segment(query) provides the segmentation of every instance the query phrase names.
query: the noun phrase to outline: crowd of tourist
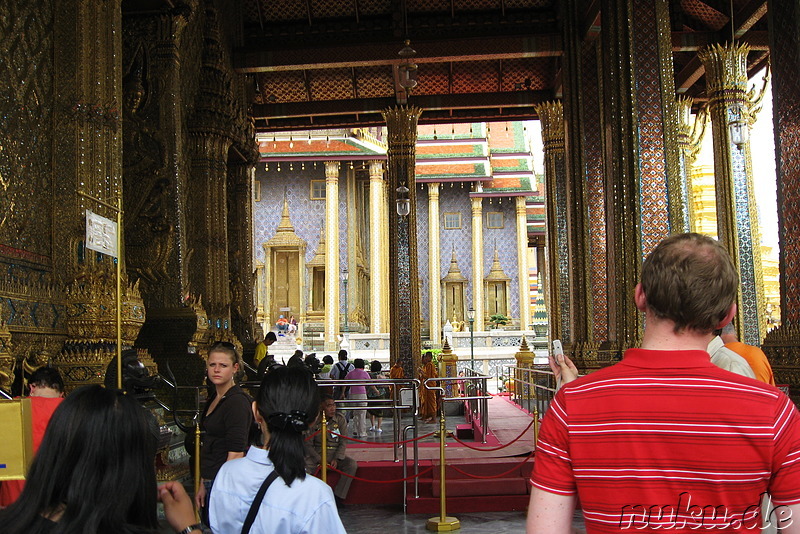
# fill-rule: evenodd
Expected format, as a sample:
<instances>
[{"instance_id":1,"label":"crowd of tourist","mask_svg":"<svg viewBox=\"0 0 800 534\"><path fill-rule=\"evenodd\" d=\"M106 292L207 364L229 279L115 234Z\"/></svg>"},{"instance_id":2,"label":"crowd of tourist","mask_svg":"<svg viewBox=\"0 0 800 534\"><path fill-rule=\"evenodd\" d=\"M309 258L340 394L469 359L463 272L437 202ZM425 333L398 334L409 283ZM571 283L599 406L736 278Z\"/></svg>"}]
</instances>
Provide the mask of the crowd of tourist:
<instances>
[{"instance_id":1,"label":"crowd of tourist","mask_svg":"<svg viewBox=\"0 0 800 534\"><path fill-rule=\"evenodd\" d=\"M774 374L762 350L739 342L730 324L737 311L738 274L728 254L715 240L696 234L679 234L663 240L645 259L633 300L646 319L641 347L627 349L620 363L582 377L570 358L559 352L549 360L559 388L542 422L531 479L532 487L527 518L528 534L571 534L574 508L579 500L588 533L670 530L674 532L710 531L800 533L800 522L792 519L800 510L800 417L794 404L775 387ZM0 488L0 531L9 533L112 532L157 532L156 501L162 501L167 522L180 534L210 530L215 533L344 533L339 514L359 462L347 454L346 437L381 433L383 410L369 407L368 399L386 399L387 390L380 362L350 361L344 349L337 360L297 351L284 366L268 353L274 334L256 347L259 382L254 401L237 382L244 365L234 345L222 341L209 347L206 367L209 395L198 420L202 433L199 489L192 498L177 481L156 486L154 463L157 439L151 415L134 396L107 385L84 386L65 396L60 374L50 367L37 370L29 378L36 454L25 481L4 482ZM436 396L424 388L420 393L420 419L432 421L440 408ZM416 374L421 381L438 376L428 352ZM333 489L317 477L324 465L342 473ZM403 368L396 362L389 372L390 379L404 378ZM320 377L337 380L335 387L318 387ZM337 410L337 401L348 408L347 417ZM201 512L202 523L196 523L195 509Z\"/></svg>"}]
</instances>

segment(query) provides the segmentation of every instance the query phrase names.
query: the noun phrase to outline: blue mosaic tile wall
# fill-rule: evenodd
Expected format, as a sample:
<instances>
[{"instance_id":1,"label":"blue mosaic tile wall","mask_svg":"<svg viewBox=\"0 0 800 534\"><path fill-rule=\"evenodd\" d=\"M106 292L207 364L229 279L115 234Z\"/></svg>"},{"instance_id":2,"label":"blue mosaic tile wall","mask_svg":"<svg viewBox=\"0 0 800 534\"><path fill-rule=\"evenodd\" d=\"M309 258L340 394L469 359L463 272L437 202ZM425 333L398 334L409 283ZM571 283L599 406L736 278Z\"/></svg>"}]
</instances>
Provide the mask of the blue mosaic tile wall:
<instances>
[{"instance_id":1,"label":"blue mosaic tile wall","mask_svg":"<svg viewBox=\"0 0 800 534\"><path fill-rule=\"evenodd\" d=\"M472 286L473 282L472 269L471 238L471 209L469 195L469 187L461 184L441 184L440 189L440 229L441 262L442 266L440 278L445 276L449 270L450 262L454 248L458 265L462 273L468 280L465 293L465 302L468 308L472 302ZM444 213L455 212L461 213L461 229L444 229Z\"/></svg>"},{"instance_id":2,"label":"blue mosaic tile wall","mask_svg":"<svg viewBox=\"0 0 800 534\"><path fill-rule=\"evenodd\" d=\"M484 243L484 278L488 275L492 265L495 247L498 251L500 263L505 275L510 278L509 285L510 300L509 305L512 318L519 318L519 288L516 231L516 211L514 198L501 198L483 199L484 227L483 231ZM503 216L504 227L500 229L486 228L486 212L501 212Z\"/></svg>"},{"instance_id":3,"label":"blue mosaic tile wall","mask_svg":"<svg viewBox=\"0 0 800 534\"><path fill-rule=\"evenodd\" d=\"M420 315L425 320L430 320L430 315L429 304L430 286L428 272L429 250L429 216L428 207L429 197L427 184L417 184L416 198L417 206L417 240L418 260L419 282L420 304Z\"/></svg>"},{"instance_id":4,"label":"blue mosaic tile wall","mask_svg":"<svg viewBox=\"0 0 800 534\"><path fill-rule=\"evenodd\" d=\"M325 180L324 163L291 166L283 162L280 173L275 164L270 164L268 172L262 163L256 167L256 177L261 187L261 200L254 203L254 260L264 262L263 244L274 236L281 217L284 193L289 203L289 215L296 234L307 243L305 262L312 260L318 249L321 232L325 222L325 200L310 200L311 180ZM440 279L447 275L454 246L457 260L462 273L468 280L465 298L468 307L472 303L471 212L468 187L457 183L440 185ZM484 199L484 214L488 211L501 211L504 218L504 229L484 228L484 278L491 267L495 245L497 247L504 272L509 278L511 314L519 318L519 289L517 275L515 207L513 199L495 199ZM420 309L423 319L429 320L428 239L428 185L417 184L417 217L418 267L420 287ZM339 180L340 272L347 263L347 222L346 213L347 191L346 170L343 165ZM445 230L443 221L445 212L461 212L461 229ZM307 272L306 287L311 283Z\"/></svg>"},{"instance_id":5,"label":"blue mosaic tile wall","mask_svg":"<svg viewBox=\"0 0 800 534\"><path fill-rule=\"evenodd\" d=\"M264 262L263 244L274 236L281 217L283 207L284 191L289 204L289 215L296 234L307 243L305 262L310 261L316 254L325 221L325 200L310 200L311 180L325 180L325 171L323 163L305 165L305 168L298 168L298 163L290 170L289 164L283 163L279 173L276 165L271 164L268 172L263 165L256 166L256 179L261 183L261 200L254 203L253 217L254 225L254 260ZM347 263L346 233L347 229L346 210L346 172L342 168L339 184L339 200L340 264L340 272ZM310 287L310 280L306 272L306 287Z\"/></svg>"}]
</instances>

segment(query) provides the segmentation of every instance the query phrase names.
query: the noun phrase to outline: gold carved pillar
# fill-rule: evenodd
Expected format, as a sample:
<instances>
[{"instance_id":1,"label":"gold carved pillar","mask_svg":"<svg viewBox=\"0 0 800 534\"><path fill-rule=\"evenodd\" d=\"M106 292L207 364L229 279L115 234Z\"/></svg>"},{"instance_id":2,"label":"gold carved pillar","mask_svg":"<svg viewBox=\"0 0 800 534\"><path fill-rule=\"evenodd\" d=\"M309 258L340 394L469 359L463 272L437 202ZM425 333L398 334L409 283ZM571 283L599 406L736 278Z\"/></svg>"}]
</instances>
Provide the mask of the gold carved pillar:
<instances>
[{"instance_id":1,"label":"gold carved pillar","mask_svg":"<svg viewBox=\"0 0 800 534\"><path fill-rule=\"evenodd\" d=\"M472 228L471 239L472 261L472 274L471 278L472 292L472 307L475 312L475 318L473 328L476 331L483 331L485 320L484 313L485 309L484 302L484 282L483 278L484 268L483 224L482 211L482 198L478 197L476 198L471 198L471 215Z\"/></svg>"},{"instance_id":2,"label":"gold carved pillar","mask_svg":"<svg viewBox=\"0 0 800 534\"><path fill-rule=\"evenodd\" d=\"M387 255L386 244L383 231L387 226L385 206L386 200L385 183L383 177L383 161L371 161L369 165L370 187L370 220L372 224L370 230L370 324L372 333L382 333L386 331L386 317L384 313L383 304L386 284L388 277L385 267L384 259Z\"/></svg>"},{"instance_id":3,"label":"gold carved pillar","mask_svg":"<svg viewBox=\"0 0 800 534\"><path fill-rule=\"evenodd\" d=\"M255 318L252 311L256 308L253 284L254 280L253 257L253 195L252 186L254 178L254 167L259 154L252 150L248 155L248 161L240 161L231 165L229 171L229 194L231 198L228 226L229 244L229 274L231 297L231 326L237 338L250 350L255 347ZM300 310L304 311L306 307L301 304Z\"/></svg>"},{"instance_id":4,"label":"gold carved pillar","mask_svg":"<svg viewBox=\"0 0 800 534\"><path fill-rule=\"evenodd\" d=\"M190 196L189 208L191 221L189 230L192 252L190 266L191 287L201 296L212 330L228 330L230 326L230 299L227 222L227 156L232 141L227 137L206 131L199 131L191 133L192 149Z\"/></svg>"},{"instance_id":5,"label":"gold carved pillar","mask_svg":"<svg viewBox=\"0 0 800 534\"><path fill-rule=\"evenodd\" d=\"M735 143L728 124L738 122L748 130L755 119L755 106L748 95L747 60L749 47L746 43L725 45L712 45L700 51L698 55L705 68L713 137L718 236L739 269L741 281L738 303L738 320L740 335L743 342L758 346L766 332L761 255L761 239L752 176L752 165L749 142Z\"/></svg>"},{"instance_id":6,"label":"gold carved pillar","mask_svg":"<svg viewBox=\"0 0 800 534\"><path fill-rule=\"evenodd\" d=\"M226 54L216 10L209 8L204 11L203 47L198 91L195 97L193 112L188 121L190 164L188 215L189 219L187 238L190 258L189 267L190 286L194 292L200 295L209 319L211 340L237 341L230 328L231 304L231 290L229 282L229 254L230 244L228 232L229 205L228 174L229 153L235 139L238 120L233 77L226 63Z\"/></svg>"},{"instance_id":7,"label":"gold carved pillar","mask_svg":"<svg viewBox=\"0 0 800 534\"><path fill-rule=\"evenodd\" d=\"M442 322L441 283L441 262L439 214L439 183L428 183L428 190L429 233L428 242L429 310L430 339L437 347L441 341Z\"/></svg>"},{"instance_id":8,"label":"gold carved pillar","mask_svg":"<svg viewBox=\"0 0 800 534\"><path fill-rule=\"evenodd\" d=\"M609 340L616 350L638 345L641 333L641 317L634 304L634 288L639 279L642 260L663 238L685 226L680 197L677 134L677 121L668 0L639 0L632 2L601 0L603 116L605 153L607 216L610 225L608 250L609 314Z\"/></svg>"},{"instance_id":9,"label":"gold carved pillar","mask_svg":"<svg viewBox=\"0 0 800 534\"><path fill-rule=\"evenodd\" d=\"M777 383L790 384L794 393L800 385L800 264L797 260L800 256L800 160L797 156L800 143L800 86L797 82L800 69L800 35L796 30L800 22L800 6L795 2L768 0L770 51L772 57L781 59L772 63L774 81L772 89L776 156L778 212L782 222L779 226L780 250L781 317L782 324L768 333L762 347L770 359Z\"/></svg>"},{"instance_id":10,"label":"gold carved pillar","mask_svg":"<svg viewBox=\"0 0 800 534\"><path fill-rule=\"evenodd\" d=\"M326 192L325 230L325 346L325 350L329 351L337 349L336 336L339 332L339 287L340 283L339 226L339 188L338 184L340 165L335 161L325 162Z\"/></svg>"},{"instance_id":11,"label":"gold carved pillar","mask_svg":"<svg viewBox=\"0 0 800 534\"><path fill-rule=\"evenodd\" d=\"M530 302L530 289L528 257L527 215L525 197L523 196L515 197L517 242L518 274L520 321L520 330L524 331L529 329L531 321L530 311L531 307Z\"/></svg>"},{"instance_id":12,"label":"gold carved pillar","mask_svg":"<svg viewBox=\"0 0 800 534\"><path fill-rule=\"evenodd\" d=\"M389 234L389 262L390 346L391 363L399 362L408 378L415 377L420 362L421 352L417 250L415 172L415 149L417 134L417 122L423 110L412 106L399 106L384 110L382 114L387 124L388 146L387 150L388 192L391 198L388 218ZM406 198L411 203L408 215L398 215L398 209Z\"/></svg>"},{"instance_id":13,"label":"gold carved pillar","mask_svg":"<svg viewBox=\"0 0 800 534\"><path fill-rule=\"evenodd\" d=\"M680 157L679 161L681 178L681 198L683 209L686 214L684 227L679 230L689 232L693 229L692 207L692 171L698 154L700 150L708 119L707 108L703 107L698 113L693 122L691 116L691 109L694 99L687 97L679 97L676 102L679 120L679 126L677 139L680 150Z\"/></svg>"},{"instance_id":14,"label":"gold carved pillar","mask_svg":"<svg viewBox=\"0 0 800 534\"><path fill-rule=\"evenodd\" d=\"M546 215L546 247L547 261L544 266L548 282L546 289L546 301L548 313L550 339L560 339L565 344L572 342L570 297L570 281L567 212L567 197L565 157L563 108L561 102L555 101L535 106L541 123L544 148Z\"/></svg>"}]
</instances>

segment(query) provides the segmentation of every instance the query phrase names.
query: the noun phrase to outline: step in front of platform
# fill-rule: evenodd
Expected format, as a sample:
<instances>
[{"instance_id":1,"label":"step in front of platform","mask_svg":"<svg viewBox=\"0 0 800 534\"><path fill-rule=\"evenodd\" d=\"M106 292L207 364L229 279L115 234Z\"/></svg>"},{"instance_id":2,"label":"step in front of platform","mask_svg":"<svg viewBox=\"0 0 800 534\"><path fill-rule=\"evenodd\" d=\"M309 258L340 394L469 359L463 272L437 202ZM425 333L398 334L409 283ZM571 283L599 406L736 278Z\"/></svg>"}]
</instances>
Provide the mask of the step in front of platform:
<instances>
[{"instance_id":1,"label":"step in front of platform","mask_svg":"<svg viewBox=\"0 0 800 534\"><path fill-rule=\"evenodd\" d=\"M529 495L507 495L471 497L446 497L446 511L448 516L463 513L473 513L507 511L526 511L529 500ZM412 514L438 514L440 510L440 498L436 497L407 498L407 513Z\"/></svg>"},{"instance_id":2,"label":"step in front of platform","mask_svg":"<svg viewBox=\"0 0 800 534\"><path fill-rule=\"evenodd\" d=\"M446 480L446 497L475 496L527 495L527 481L520 477L497 478L476 480L477 479L460 479ZM440 497L441 484L435 482L432 486L432 492L434 497Z\"/></svg>"}]
</instances>

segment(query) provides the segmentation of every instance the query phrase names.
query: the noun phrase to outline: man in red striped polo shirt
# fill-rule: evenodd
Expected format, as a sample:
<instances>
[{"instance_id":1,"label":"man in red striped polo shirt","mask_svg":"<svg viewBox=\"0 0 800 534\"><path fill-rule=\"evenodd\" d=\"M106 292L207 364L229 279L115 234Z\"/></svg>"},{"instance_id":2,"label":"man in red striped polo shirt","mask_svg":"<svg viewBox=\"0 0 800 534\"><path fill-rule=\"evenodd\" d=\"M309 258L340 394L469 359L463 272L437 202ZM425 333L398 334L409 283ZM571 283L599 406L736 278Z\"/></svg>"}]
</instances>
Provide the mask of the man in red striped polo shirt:
<instances>
[{"instance_id":1,"label":"man in red striped polo shirt","mask_svg":"<svg viewBox=\"0 0 800 534\"><path fill-rule=\"evenodd\" d=\"M635 288L635 303L647 320L641 347L627 350L621 362L568 383L558 392L543 421L537 448L527 526L528 534L569 534L576 501L579 497L588 534L641 531L696 532L759 532L762 522L777 523L784 533L800 533L800 417L793 403L775 387L714 367L706 350L714 330L727 324L735 314L738 276L729 255L715 240L698 234L681 234L663 240L643 262L641 283ZM770 492L772 503L764 514L759 504L763 492Z\"/></svg>"}]
</instances>

